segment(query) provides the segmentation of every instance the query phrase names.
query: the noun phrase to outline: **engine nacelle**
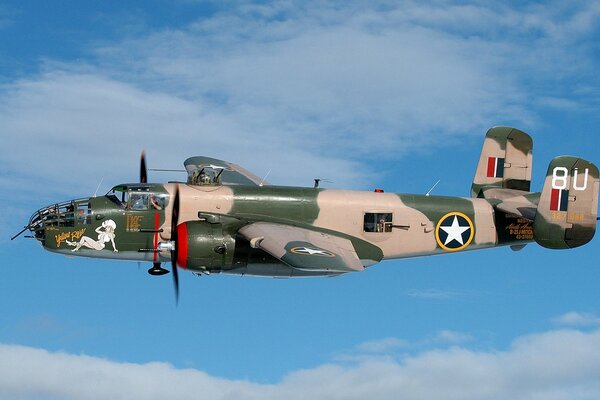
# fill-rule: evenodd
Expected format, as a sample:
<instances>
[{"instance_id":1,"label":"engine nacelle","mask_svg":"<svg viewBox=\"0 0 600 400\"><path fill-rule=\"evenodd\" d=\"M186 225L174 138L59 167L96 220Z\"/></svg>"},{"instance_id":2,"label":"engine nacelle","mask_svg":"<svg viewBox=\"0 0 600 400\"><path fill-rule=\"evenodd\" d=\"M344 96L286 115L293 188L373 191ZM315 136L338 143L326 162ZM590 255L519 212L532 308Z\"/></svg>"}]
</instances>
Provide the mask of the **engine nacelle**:
<instances>
[{"instance_id":1,"label":"engine nacelle","mask_svg":"<svg viewBox=\"0 0 600 400\"><path fill-rule=\"evenodd\" d=\"M232 265L235 247L235 238L223 231L223 224L204 221L192 221L179 224L177 228L177 263L179 267L202 272L219 271L225 266Z\"/></svg>"}]
</instances>

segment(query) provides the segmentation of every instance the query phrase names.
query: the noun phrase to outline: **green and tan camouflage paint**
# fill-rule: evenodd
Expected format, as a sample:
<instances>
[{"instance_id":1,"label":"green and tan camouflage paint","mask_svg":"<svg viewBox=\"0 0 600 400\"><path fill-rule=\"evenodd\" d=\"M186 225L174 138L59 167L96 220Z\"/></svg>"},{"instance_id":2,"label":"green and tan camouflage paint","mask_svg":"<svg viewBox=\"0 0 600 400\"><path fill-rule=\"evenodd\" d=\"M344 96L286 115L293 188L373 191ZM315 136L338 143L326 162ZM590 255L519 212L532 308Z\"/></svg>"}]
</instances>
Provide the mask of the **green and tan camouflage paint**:
<instances>
[{"instance_id":1,"label":"green and tan camouflage paint","mask_svg":"<svg viewBox=\"0 0 600 400\"><path fill-rule=\"evenodd\" d=\"M129 188L168 195L169 199L164 210L132 210L116 203L105 196L89 199L91 214L86 223L77 222L72 226L46 226L32 229L47 250L70 255L154 262L169 262L170 251L152 252L157 242L169 242L172 237L171 227L172 199L177 191L180 197L179 224L187 223L191 244L189 269L193 271L284 277L336 275L344 272L360 270L384 260L458 252L507 245L517 249L534 240L546 247L563 248L579 246L592 239L595 231L598 201L598 170L592 163L573 157L559 157L550 164L543 192L529 193L533 142L527 133L508 127L494 127L487 132L472 188L473 197L467 198L260 185L256 176L250 174L248 183L237 175L246 171L234 164L206 157L192 157L185 162L191 177L197 169L221 163L228 169L223 176L235 184L216 182L209 185L196 184L193 180L183 183L121 185ZM569 171L564 183L569 190L568 211L550 210L552 190L557 183L556 167ZM365 214L391 215L390 228L377 232L365 232ZM504 176L487 177L489 158L504 159ZM103 244L96 249L83 247L76 249L65 241L75 242L85 236ZM306 268L289 266L300 265L306 251L319 253L324 258ZM226 249L222 254L215 251L219 245ZM270 241L261 241L270 236Z\"/></svg>"},{"instance_id":2,"label":"green and tan camouflage paint","mask_svg":"<svg viewBox=\"0 0 600 400\"><path fill-rule=\"evenodd\" d=\"M575 157L563 156L554 159L549 165L534 222L535 238L538 243L545 247L555 249L563 249L577 247L589 242L595 234L598 203L599 179L598 167L589 162ZM567 210L553 209L552 204L553 191L568 193Z\"/></svg>"},{"instance_id":3,"label":"green and tan camouflage paint","mask_svg":"<svg viewBox=\"0 0 600 400\"><path fill-rule=\"evenodd\" d=\"M488 188L497 188L514 189L524 191L530 191L533 142L529 135L515 128L502 126L489 129L486 135L471 190L472 197L483 197L482 191ZM491 156L500 159L504 159L503 168L504 172L503 177L488 177L488 163Z\"/></svg>"}]
</instances>

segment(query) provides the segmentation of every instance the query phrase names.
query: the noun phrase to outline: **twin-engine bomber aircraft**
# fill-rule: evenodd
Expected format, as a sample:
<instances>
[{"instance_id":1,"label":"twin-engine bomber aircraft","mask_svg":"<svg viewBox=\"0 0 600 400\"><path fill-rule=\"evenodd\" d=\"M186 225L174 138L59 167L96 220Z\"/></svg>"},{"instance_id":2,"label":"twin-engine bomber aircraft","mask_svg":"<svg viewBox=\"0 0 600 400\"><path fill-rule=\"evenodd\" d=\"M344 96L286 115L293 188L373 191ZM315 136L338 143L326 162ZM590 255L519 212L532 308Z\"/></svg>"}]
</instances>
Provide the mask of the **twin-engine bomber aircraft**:
<instances>
[{"instance_id":1,"label":"twin-engine bomber aircraft","mask_svg":"<svg viewBox=\"0 0 600 400\"><path fill-rule=\"evenodd\" d=\"M70 255L151 262L150 275L162 275L169 272L160 265L171 261L176 293L178 297L177 267L199 274L220 273L277 277L331 276L362 270L383 260L448 253L509 245L515 251L534 241L549 249L574 248L585 244L593 238L597 222L599 171L595 165L577 157L563 156L555 158L549 165L542 192L530 192L533 141L528 134L510 127L494 127L487 132L469 198L385 193L379 189L374 192L322 189L315 180L315 188L272 186L235 164L207 157L190 157L184 163L188 176L187 182L147 183L146 162L142 154L139 183L120 184L104 196L73 200L47 206L34 213L26 227L16 237L27 229L49 251Z\"/></svg>"}]
</instances>

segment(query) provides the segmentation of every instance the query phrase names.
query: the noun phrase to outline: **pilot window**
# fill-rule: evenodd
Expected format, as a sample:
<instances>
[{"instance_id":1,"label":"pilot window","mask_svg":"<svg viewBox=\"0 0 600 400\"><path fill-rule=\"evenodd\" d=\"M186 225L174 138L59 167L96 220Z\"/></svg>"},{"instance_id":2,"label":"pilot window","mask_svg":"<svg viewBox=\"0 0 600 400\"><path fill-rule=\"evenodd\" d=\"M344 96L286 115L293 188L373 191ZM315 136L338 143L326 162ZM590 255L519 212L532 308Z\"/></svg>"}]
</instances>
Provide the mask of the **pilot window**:
<instances>
[{"instance_id":1,"label":"pilot window","mask_svg":"<svg viewBox=\"0 0 600 400\"><path fill-rule=\"evenodd\" d=\"M128 193L125 188L121 186L117 186L110 190L106 195L107 198L114 203L122 208L126 208L128 203Z\"/></svg>"},{"instance_id":2,"label":"pilot window","mask_svg":"<svg viewBox=\"0 0 600 400\"><path fill-rule=\"evenodd\" d=\"M392 232L392 213L365 213L364 218L364 232Z\"/></svg>"},{"instance_id":3,"label":"pilot window","mask_svg":"<svg viewBox=\"0 0 600 400\"><path fill-rule=\"evenodd\" d=\"M150 205L156 210L164 210L166 206L167 200L167 195L163 194L150 194L149 198L150 202Z\"/></svg>"},{"instance_id":4,"label":"pilot window","mask_svg":"<svg viewBox=\"0 0 600 400\"><path fill-rule=\"evenodd\" d=\"M148 210L149 197L149 193L130 192L129 197L129 208L132 210Z\"/></svg>"}]
</instances>

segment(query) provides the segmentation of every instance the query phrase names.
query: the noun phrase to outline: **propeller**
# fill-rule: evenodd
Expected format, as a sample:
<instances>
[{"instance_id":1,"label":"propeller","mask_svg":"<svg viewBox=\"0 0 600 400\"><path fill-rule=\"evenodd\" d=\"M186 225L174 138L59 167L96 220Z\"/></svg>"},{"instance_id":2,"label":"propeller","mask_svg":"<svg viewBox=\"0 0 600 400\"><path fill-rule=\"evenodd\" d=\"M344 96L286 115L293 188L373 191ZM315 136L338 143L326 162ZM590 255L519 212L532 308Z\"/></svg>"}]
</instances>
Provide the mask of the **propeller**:
<instances>
[{"instance_id":1,"label":"propeller","mask_svg":"<svg viewBox=\"0 0 600 400\"><path fill-rule=\"evenodd\" d=\"M140 167L140 183L147 183L147 170L145 157L145 153L143 150L141 154Z\"/></svg>"},{"instance_id":2,"label":"propeller","mask_svg":"<svg viewBox=\"0 0 600 400\"><path fill-rule=\"evenodd\" d=\"M177 185L173 201L173 206L171 218L171 254L173 278L176 302L178 305L179 295L179 282L177 266L177 229L179 213L179 188ZM147 183L148 181L147 169L145 156L145 152L142 150L140 162L140 183ZM148 271L149 274L156 276L164 275L168 273L169 271L161 267L161 263L154 262L152 267Z\"/></svg>"},{"instance_id":3,"label":"propeller","mask_svg":"<svg viewBox=\"0 0 600 400\"><path fill-rule=\"evenodd\" d=\"M173 206L171 220L171 241L173 244L171 251L171 258L173 277L174 288L175 290L176 304L178 304L179 296L179 283L177 262L178 252L178 237L177 228L178 224L180 203L179 194L179 186L176 186L176 189L173 202Z\"/></svg>"},{"instance_id":4,"label":"propeller","mask_svg":"<svg viewBox=\"0 0 600 400\"><path fill-rule=\"evenodd\" d=\"M141 154L140 165L140 183L147 183L147 169L145 157L145 153L143 150ZM148 269L148 274L155 276L159 276L167 274L169 271L161 267L161 263L154 262L152 268Z\"/></svg>"}]
</instances>

